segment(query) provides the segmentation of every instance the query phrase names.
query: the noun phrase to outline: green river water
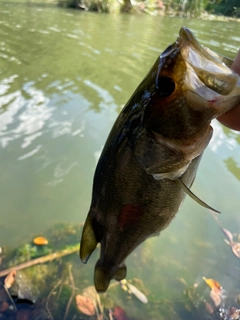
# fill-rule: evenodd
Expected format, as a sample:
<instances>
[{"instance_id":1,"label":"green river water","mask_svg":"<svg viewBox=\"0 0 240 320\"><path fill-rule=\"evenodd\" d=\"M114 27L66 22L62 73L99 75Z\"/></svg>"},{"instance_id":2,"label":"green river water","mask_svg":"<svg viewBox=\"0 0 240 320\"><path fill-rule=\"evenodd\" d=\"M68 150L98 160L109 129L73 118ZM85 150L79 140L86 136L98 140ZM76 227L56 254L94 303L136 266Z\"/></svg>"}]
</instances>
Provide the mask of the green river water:
<instances>
[{"instance_id":1,"label":"green river water","mask_svg":"<svg viewBox=\"0 0 240 320\"><path fill-rule=\"evenodd\" d=\"M15 247L39 234L43 234L45 229L58 222L83 222L89 209L93 174L97 160L113 122L121 109L162 51L176 39L180 26L185 25L192 30L200 42L215 51L233 58L240 45L240 26L239 22L190 20L184 18L125 15L104 15L58 8L55 4L47 4L30 1L0 1L0 246ZM228 293L239 286L240 260L235 257L230 248L224 241L224 235L210 213L187 197L177 216L171 224L160 236L149 239L127 259L128 278L141 278L153 302L150 309L156 312L152 319L197 319L180 310L170 308L169 301L183 301L183 278L189 285L202 282L202 276L218 280ZM222 212L220 219L223 226L237 236L240 232L240 134L223 127L216 121L214 125L214 136L202 159L192 190L206 202ZM134 312L134 319L146 319L150 307L139 304ZM89 267L79 263L79 270ZM97 255L93 254L92 263L96 261Z\"/></svg>"}]
</instances>

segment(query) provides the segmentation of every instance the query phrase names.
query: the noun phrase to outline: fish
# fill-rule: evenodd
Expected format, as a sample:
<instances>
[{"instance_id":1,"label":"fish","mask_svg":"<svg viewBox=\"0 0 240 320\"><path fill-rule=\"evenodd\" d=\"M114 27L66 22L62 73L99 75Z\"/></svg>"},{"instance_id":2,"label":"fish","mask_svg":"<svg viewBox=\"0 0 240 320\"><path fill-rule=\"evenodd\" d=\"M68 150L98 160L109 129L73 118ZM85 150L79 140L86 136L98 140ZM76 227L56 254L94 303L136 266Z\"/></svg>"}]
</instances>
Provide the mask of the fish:
<instances>
[{"instance_id":1,"label":"fish","mask_svg":"<svg viewBox=\"0 0 240 320\"><path fill-rule=\"evenodd\" d=\"M139 245L151 236L157 235L168 226L178 211L187 193L196 201L208 208L213 209L201 200L190 191L203 153L210 141L214 129L210 124L213 119L233 108L240 103L240 83L239 76L230 69L231 59L226 58L202 46L187 27L182 27L175 42L167 47L160 55L118 116L109 134L97 164L93 180L92 198L90 208L82 232L80 247L80 259L85 264L100 242L100 256L95 266L94 275L94 285L98 293L106 291L112 279L120 281L126 277L127 271L125 260L133 251Z\"/></svg>"}]
</instances>

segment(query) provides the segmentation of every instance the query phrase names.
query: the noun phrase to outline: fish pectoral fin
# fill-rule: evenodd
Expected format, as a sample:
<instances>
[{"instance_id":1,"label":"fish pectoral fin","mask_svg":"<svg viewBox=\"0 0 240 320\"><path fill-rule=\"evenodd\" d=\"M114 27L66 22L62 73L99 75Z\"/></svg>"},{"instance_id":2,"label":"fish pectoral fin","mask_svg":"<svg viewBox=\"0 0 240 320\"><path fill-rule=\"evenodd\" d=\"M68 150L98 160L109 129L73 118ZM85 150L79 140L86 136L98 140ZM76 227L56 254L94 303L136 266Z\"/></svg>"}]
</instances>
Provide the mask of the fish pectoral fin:
<instances>
[{"instance_id":1,"label":"fish pectoral fin","mask_svg":"<svg viewBox=\"0 0 240 320\"><path fill-rule=\"evenodd\" d=\"M184 191L187 194L195 201L201 205L202 206L208 209L212 210L217 213L221 213L219 211L213 208L207 204L195 195L184 183L179 177L178 179L174 180Z\"/></svg>"},{"instance_id":2,"label":"fish pectoral fin","mask_svg":"<svg viewBox=\"0 0 240 320\"><path fill-rule=\"evenodd\" d=\"M92 253L95 249L98 243L97 239L93 229L91 221L89 217L87 217L86 222L85 222L82 234L82 236L80 244L80 258L83 263L87 263L87 262L90 257Z\"/></svg>"},{"instance_id":3,"label":"fish pectoral fin","mask_svg":"<svg viewBox=\"0 0 240 320\"><path fill-rule=\"evenodd\" d=\"M118 281L119 281L123 280L126 276L127 272L127 269L125 264L121 264L121 265L117 270L116 272L112 272L111 269L108 269L100 266L100 261L98 260L97 264L96 262L94 277L94 282L95 288L98 293L102 293L106 291L108 287L111 280L114 279Z\"/></svg>"},{"instance_id":4,"label":"fish pectoral fin","mask_svg":"<svg viewBox=\"0 0 240 320\"><path fill-rule=\"evenodd\" d=\"M157 172L165 172L174 165L174 163L183 161L184 156L180 149L167 145L163 139L160 141L156 141L152 139L151 140L147 134L142 134L134 143L132 150L135 158L140 165L146 172L146 173L151 175Z\"/></svg>"},{"instance_id":5,"label":"fish pectoral fin","mask_svg":"<svg viewBox=\"0 0 240 320\"><path fill-rule=\"evenodd\" d=\"M118 281L120 281L124 279L125 279L127 272L127 268L125 264L121 264L121 265L117 270L114 276L114 279Z\"/></svg>"}]
</instances>

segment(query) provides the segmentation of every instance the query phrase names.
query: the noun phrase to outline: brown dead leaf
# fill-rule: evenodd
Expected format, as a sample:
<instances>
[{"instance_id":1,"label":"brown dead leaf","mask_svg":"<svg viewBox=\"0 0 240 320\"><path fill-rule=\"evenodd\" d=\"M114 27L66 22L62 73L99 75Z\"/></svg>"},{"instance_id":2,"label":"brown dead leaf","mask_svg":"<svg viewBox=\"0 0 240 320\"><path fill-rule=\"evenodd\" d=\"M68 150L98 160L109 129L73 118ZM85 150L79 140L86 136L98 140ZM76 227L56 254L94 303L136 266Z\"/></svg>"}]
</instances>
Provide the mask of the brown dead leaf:
<instances>
[{"instance_id":1,"label":"brown dead leaf","mask_svg":"<svg viewBox=\"0 0 240 320\"><path fill-rule=\"evenodd\" d=\"M124 310L124 309L119 306L116 306L113 311L112 314L116 320L128 320L127 316Z\"/></svg>"},{"instance_id":2,"label":"brown dead leaf","mask_svg":"<svg viewBox=\"0 0 240 320\"><path fill-rule=\"evenodd\" d=\"M217 291L212 289L210 293L210 296L213 302L216 307L219 307L221 303L221 297L220 290L218 293Z\"/></svg>"},{"instance_id":3,"label":"brown dead leaf","mask_svg":"<svg viewBox=\"0 0 240 320\"><path fill-rule=\"evenodd\" d=\"M205 307L206 309L209 314L213 314L214 312L212 305L205 300L204 301Z\"/></svg>"},{"instance_id":4,"label":"brown dead leaf","mask_svg":"<svg viewBox=\"0 0 240 320\"><path fill-rule=\"evenodd\" d=\"M14 270L10 272L6 277L4 281L4 284L7 289L11 288L15 281L16 275L16 270Z\"/></svg>"},{"instance_id":5,"label":"brown dead leaf","mask_svg":"<svg viewBox=\"0 0 240 320\"><path fill-rule=\"evenodd\" d=\"M99 295L96 290L94 286L89 286L85 288L82 293L83 296L90 298L92 301L94 305L95 310L96 314L98 309L103 313L103 307L100 300ZM99 320L101 318L97 319Z\"/></svg>"},{"instance_id":6,"label":"brown dead leaf","mask_svg":"<svg viewBox=\"0 0 240 320\"><path fill-rule=\"evenodd\" d=\"M30 310L22 309L23 310L18 310L16 316L16 320L28 320L31 313Z\"/></svg>"},{"instance_id":7,"label":"brown dead leaf","mask_svg":"<svg viewBox=\"0 0 240 320\"><path fill-rule=\"evenodd\" d=\"M231 320L238 320L240 315L240 309L236 309L235 307L231 307L229 311L229 315L231 316Z\"/></svg>"},{"instance_id":8,"label":"brown dead leaf","mask_svg":"<svg viewBox=\"0 0 240 320\"><path fill-rule=\"evenodd\" d=\"M0 306L0 312L4 312L4 311L8 310L9 306L8 302L5 301L4 300Z\"/></svg>"},{"instance_id":9,"label":"brown dead leaf","mask_svg":"<svg viewBox=\"0 0 240 320\"><path fill-rule=\"evenodd\" d=\"M79 295L77 295L75 299L76 299L76 303L77 307L79 310L80 311L86 315L91 316L95 315L95 308L94 303L91 299L91 298L85 296Z\"/></svg>"}]
</instances>

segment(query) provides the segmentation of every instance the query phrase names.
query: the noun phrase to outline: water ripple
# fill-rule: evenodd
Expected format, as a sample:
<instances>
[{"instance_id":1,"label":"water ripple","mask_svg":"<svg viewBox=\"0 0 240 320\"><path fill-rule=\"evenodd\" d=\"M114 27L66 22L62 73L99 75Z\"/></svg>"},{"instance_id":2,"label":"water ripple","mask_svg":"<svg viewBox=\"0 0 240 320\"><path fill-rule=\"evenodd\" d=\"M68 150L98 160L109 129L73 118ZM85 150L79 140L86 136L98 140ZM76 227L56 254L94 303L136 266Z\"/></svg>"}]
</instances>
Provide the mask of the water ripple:
<instances>
[{"instance_id":1,"label":"water ripple","mask_svg":"<svg viewBox=\"0 0 240 320\"><path fill-rule=\"evenodd\" d=\"M16 77L12 76L11 78L5 79L1 86L1 91L4 91L5 95L0 97L0 105L2 108L0 119L0 142L2 147L6 147L10 141L12 141L20 137L23 137L23 141L20 147L25 148L31 144L34 139L42 134L41 131L45 123L51 116L54 109L48 106L49 102L49 98L45 97L43 92L35 88L32 83L27 83L23 86L23 90L29 95L30 99L26 100L20 90L7 94L7 91L11 89L9 85Z\"/></svg>"},{"instance_id":2,"label":"water ripple","mask_svg":"<svg viewBox=\"0 0 240 320\"><path fill-rule=\"evenodd\" d=\"M53 175L54 176L52 180L48 182L47 181L47 186L55 187L57 185L63 182L64 181L64 177L68 175L74 167L80 165L78 164L80 163L76 162L69 163L69 160L65 159L63 159L55 166L54 170Z\"/></svg>"},{"instance_id":3,"label":"water ripple","mask_svg":"<svg viewBox=\"0 0 240 320\"><path fill-rule=\"evenodd\" d=\"M95 84L89 80L84 80L83 82L89 87L96 91L98 94L102 99L102 103L104 104L108 104L113 102L114 100L110 93L106 90L103 88L102 88L96 84Z\"/></svg>"},{"instance_id":4,"label":"water ripple","mask_svg":"<svg viewBox=\"0 0 240 320\"><path fill-rule=\"evenodd\" d=\"M34 149L27 153L19 157L18 158L19 161L24 160L28 158L33 156L35 154L41 149L41 145L37 145Z\"/></svg>"}]
</instances>

